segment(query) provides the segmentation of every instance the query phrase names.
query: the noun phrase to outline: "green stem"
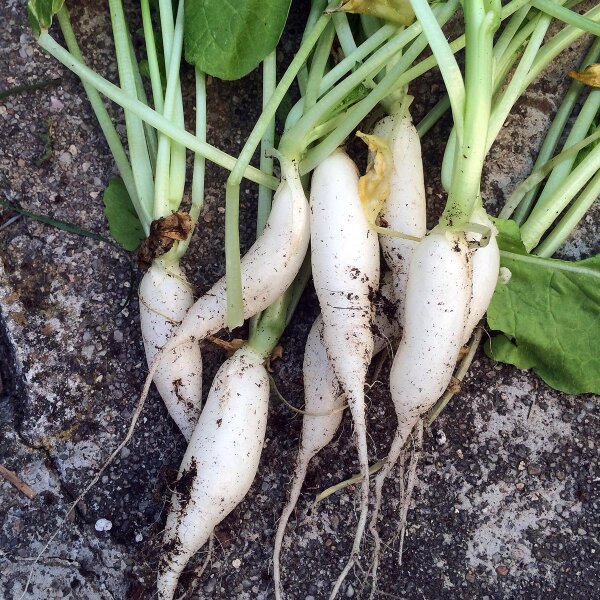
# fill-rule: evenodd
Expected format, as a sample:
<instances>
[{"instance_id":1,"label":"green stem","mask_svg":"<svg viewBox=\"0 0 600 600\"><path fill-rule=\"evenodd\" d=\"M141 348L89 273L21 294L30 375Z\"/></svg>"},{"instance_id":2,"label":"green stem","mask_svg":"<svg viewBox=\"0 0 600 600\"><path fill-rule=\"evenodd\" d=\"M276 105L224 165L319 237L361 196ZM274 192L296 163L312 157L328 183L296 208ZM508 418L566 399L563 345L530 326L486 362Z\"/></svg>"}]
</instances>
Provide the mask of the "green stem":
<instances>
[{"instance_id":1,"label":"green stem","mask_svg":"<svg viewBox=\"0 0 600 600\"><path fill-rule=\"evenodd\" d=\"M137 98L144 104L149 105L142 78L139 68L139 64L134 50L133 43L129 30L127 30L127 34L129 46L129 52L131 59L131 63L135 84ZM156 131L150 126L143 121L143 125L151 168L155 168L157 151L157 138Z\"/></svg>"},{"instance_id":2,"label":"green stem","mask_svg":"<svg viewBox=\"0 0 600 600\"><path fill-rule=\"evenodd\" d=\"M301 44L317 22L327 5L327 0L311 0L311 9L308 16L306 25L301 42ZM301 97L305 95L308 78L308 67L306 63L300 67L297 77Z\"/></svg>"},{"instance_id":3,"label":"green stem","mask_svg":"<svg viewBox=\"0 0 600 600\"><path fill-rule=\"evenodd\" d=\"M316 46L314 54L311 63L304 97L303 110L306 111L316 104L319 93L319 89L327 65L336 31L330 22L323 32Z\"/></svg>"},{"instance_id":4,"label":"green stem","mask_svg":"<svg viewBox=\"0 0 600 600\"><path fill-rule=\"evenodd\" d=\"M276 89L276 51L274 50L263 60L262 104L263 111L265 110ZM270 152L274 146L275 140L275 119L273 118L269 123L263 135L260 145L260 168L262 172L272 174L274 161ZM272 190L265 186L260 185L258 193L257 222L257 236L261 234L268 218L271 209L272 197Z\"/></svg>"},{"instance_id":5,"label":"green stem","mask_svg":"<svg viewBox=\"0 0 600 600\"><path fill-rule=\"evenodd\" d=\"M193 135L170 122L154 110L126 94L121 89L100 76L68 52L53 39L45 30L38 38L38 44L66 67L92 86L98 91L127 110L143 119L155 128L191 150L200 154L207 159L224 168L230 170L236 165L236 159L230 155L207 143L200 140ZM253 182L276 189L279 182L275 177L265 174L253 167L248 167L244 172L244 176Z\"/></svg>"},{"instance_id":6,"label":"green stem","mask_svg":"<svg viewBox=\"0 0 600 600\"><path fill-rule=\"evenodd\" d=\"M427 114L416 126L417 132L422 139L430 130L443 116L450 107L450 102L449 97L446 95L441 98Z\"/></svg>"},{"instance_id":7,"label":"green stem","mask_svg":"<svg viewBox=\"0 0 600 600\"><path fill-rule=\"evenodd\" d=\"M168 75L164 103L163 116L170 121L174 119L178 94L180 90L179 79L180 64L183 41L184 23L184 0L180 0L178 9L177 20L171 45L167 71ZM171 206L169 197L171 168L171 139L165 135L161 135L159 141L155 179L154 218L158 219L171 214Z\"/></svg>"},{"instance_id":8,"label":"green stem","mask_svg":"<svg viewBox=\"0 0 600 600\"><path fill-rule=\"evenodd\" d=\"M247 344L266 359L271 355L285 329L288 304L288 300L290 293L290 288L284 294L264 311L260 320L255 329L251 334Z\"/></svg>"},{"instance_id":9,"label":"green stem","mask_svg":"<svg viewBox=\"0 0 600 600\"><path fill-rule=\"evenodd\" d=\"M501 259L526 263L537 267L542 263L554 269L571 273L580 274L600 279L600 274L597 269L593 269L586 266L582 266L576 261L565 261L544 257L536 256L528 254L519 254L500 250Z\"/></svg>"},{"instance_id":10,"label":"green stem","mask_svg":"<svg viewBox=\"0 0 600 600\"><path fill-rule=\"evenodd\" d=\"M172 142L171 149L169 186L169 198L171 202L171 210L177 210L182 200L184 192L186 176L186 146ZM179 79L175 105L174 123L182 129L185 129L184 111L180 80Z\"/></svg>"},{"instance_id":11,"label":"green stem","mask_svg":"<svg viewBox=\"0 0 600 600\"><path fill-rule=\"evenodd\" d=\"M542 236L585 184L596 174L600 160L600 145L597 145L588 155L570 174L555 191L551 202L537 210L537 204L528 220L521 229L522 240L528 252L538 244Z\"/></svg>"},{"instance_id":12,"label":"green stem","mask_svg":"<svg viewBox=\"0 0 600 600\"><path fill-rule=\"evenodd\" d=\"M462 144L465 108L465 85L460 68L444 34L427 0L410 0L414 11L423 28L423 32L427 39L439 66L449 97L458 138Z\"/></svg>"},{"instance_id":13,"label":"green stem","mask_svg":"<svg viewBox=\"0 0 600 600\"><path fill-rule=\"evenodd\" d=\"M294 58L283 76L249 136L227 181L226 189L225 226L225 248L227 303L227 327L233 328L243 324L243 305L240 260L239 231L239 189L242 176L263 136L275 114L278 107L295 78L300 68L304 63L330 20L330 15L323 15L316 23L312 30L307 34Z\"/></svg>"},{"instance_id":14,"label":"green stem","mask_svg":"<svg viewBox=\"0 0 600 600\"><path fill-rule=\"evenodd\" d=\"M153 202L154 190L154 182L151 164L146 141L143 122L139 117L125 108L125 119L129 150L133 174L140 202L149 213ZM120 0L109 0L111 19L120 81L125 94L129 97L138 100L130 48L130 40L122 5Z\"/></svg>"},{"instance_id":15,"label":"green stem","mask_svg":"<svg viewBox=\"0 0 600 600\"><path fill-rule=\"evenodd\" d=\"M495 103L488 131L488 140L487 147L490 148L493 143L512 108L522 92L522 82L530 71L539 52L552 19L546 15L542 15L539 19L524 53L514 74L507 88L499 99Z\"/></svg>"},{"instance_id":16,"label":"green stem","mask_svg":"<svg viewBox=\"0 0 600 600\"><path fill-rule=\"evenodd\" d=\"M263 62L262 103L263 110L265 109L276 88L276 52L275 50L267 56ZM275 121L273 118L262 138L260 148L260 166L261 170L268 173L272 173L274 161L270 151L274 147L275 131ZM257 213L257 237L262 234L271 210L272 200L272 190L263 186L259 186ZM250 319L250 337L254 333L261 316L261 312Z\"/></svg>"},{"instance_id":17,"label":"green stem","mask_svg":"<svg viewBox=\"0 0 600 600\"><path fill-rule=\"evenodd\" d=\"M192 228L187 238L178 244L176 258L178 260L184 255L190 243L194 229L197 223L204 204L205 178L205 158L197 152L194 157L191 192L191 200L190 217L192 221ZM196 126L195 133L197 138L202 141L206 141L207 122L206 115L207 114L206 107L207 103L206 94L206 78L204 73L196 69L195 74L196 116Z\"/></svg>"},{"instance_id":18,"label":"green stem","mask_svg":"<svg viewBox=\"0 0 600 600\"><path fill-rule=\"evenodd\" d=\"M181 202L184 190L186 171L186 157L185 146L170 141L169 146L170 155L169 160L169 175L168 179L169 187L166 195L170 201L170 210L176 210ZM170 77L176 30L173 19L173 4L171 0L159 0L159 10L164 51L166 71ZM176 83L176 95L174 112L169 119L181 128L185 129L181 85L179 76ZM176 72L179 73L179 65Z\"/></svg>"},{"instance_id":19,"label":"green stem","mask_svg":"<svg viewBox=\"0 0 600 600\"><path fill-rule=\"evenodd\" d=\"M289 323L294 313L311 274L310 256L308 252L294 281L282 296L263 312L256 326L250 335L249 345L266 358L271 355L285 329Z\"/></svg>"},{"instance_id":20,"label":"green stem","mask_svg":"<svg viewBox=\"0 0 600 600\"><path fill-rule=\"evenodd\" d=\"M478 197L482 172L486 154L486 139L480 132L485 130L490 117L493 88L493 36L500 22L500 5L493 2L487 7L485 2L478 0L465 0L464 6L465 16L466 51L465 62L466 95L464 113L464 134L461 142L460 128L456 126L457 136L457 143L460 148L454 167L448 200L442 218L446 224L456 226L468 222Z\"/></svg>"},{"instance_id":21,"label":"green stem","mask_svg":"<svg viewBox=\"0 0 600 600\"><path fill-rule=\"evenodd\" d=\"M526 237L535 236L536 228L536 216L545 211L546 207L551 206L557 190L569 175L577 158L577 154L573 154L560 163L553 171L547 181L530 215L523 225ZM564 151L583 140L587 135L600 110L600 90L592 90L586 99L571 129L563 146Z\"/></svg>"},{"instance_id":22,"label":"green stem","mask_svg":"<svg viewBox=\"0 0 600 600\"><path fill-rule=\"evenodd\" d=\"M591 180L557 225L541 244L534 250L534 254L543 257L551 257L566 240L600 195L600 169Z\"/></svg>"},{"instance_id":23,"label":"green stem","mask_svg":"<svg viewBox=\"0 0 600 600\"><path fill-rule=\"evenodd\" d=\"M584 84L574 79L563 99L546 135L533 167L534 171L549 160L550 160L556 149L564 129L582 90L584 89ZM520 202L514 213L513 219L521 226L529 214L540 187L538 182L525 196ZM597 61L600 54L600 38L596 38L580 65L580 70Z\"/></svg>"},{"instance_id":24,"label":"green stem","mask_svg":"<svg viewBox=\"0 0 600 600\"><path fill-rule=\"evenodd\" d=\"M152 20L149 4L149 0L141 0L141 8L143 28L146 51L149 68L154 107L158 112L162 113L164 104L162 84Z\"/></svg>"},{"instance_id":25,"label":"green stem","mask_svg":"<svg viewBox=\"0 0 600 600\"><path fill-rule=\"evenodd\" d=\"M130 163L119 136L108 113L100 95L94 87L88 83L82 82L85 91L116 164L122 179L138 216L143 225L145 233L148 234L151 220L151 215L140 202ZM71 25L69 13L64 4L57 16L65 41L69 50L77 59L83 63L83 58Z\"/></svg>"},{"instance_id":26,"label":"green stem","mask_svg":"<svg viewBox=\"0 0 600 600\"><path fill-rule=\"evenodd\" d=\"M581 150L600 139L600 130L574 144L543 164L536 167L528 177L512 192L499 215L499 219L509 219L515 210L533 189L535 189L556 167L564 161L576 158ZM541 235L545 234L544 230Z\"/></svg>"},{"instance_id":27,"label":"green stem","mask_svg":"<svg viewBox=\"0 0 600 600\"><path fill-rule=\"evenodd\" d=\"M333 25L344 56L350 56L358 49L355 41L348 21L348 15L344 12L335 12L332 17Z\"/></svg>"},{"instance_id":28,"label":"green stem","mask_svg":"<svg viewBox=\"0 0 600 600\"><path fill-rule=\"evenodd\" d=\"M496 42L494 45L494 58L496 65L507 53L511 42L520 29L524 21L531 10L531 6L526 5L514 14L503 29Z\"/></svg>"},{"instance_id":29,"label":"green stem","mask_svg":"<svg viewBox=\"0 0 600 600\"><path fill-rule=\"evenodd\" d=\"M591 33L595 36L600 36L600 25L588 18L566 8L557 3L552 0L532 0L532 5L541 11L557 19L584 31Z\"/></svg>"}]
</instances>

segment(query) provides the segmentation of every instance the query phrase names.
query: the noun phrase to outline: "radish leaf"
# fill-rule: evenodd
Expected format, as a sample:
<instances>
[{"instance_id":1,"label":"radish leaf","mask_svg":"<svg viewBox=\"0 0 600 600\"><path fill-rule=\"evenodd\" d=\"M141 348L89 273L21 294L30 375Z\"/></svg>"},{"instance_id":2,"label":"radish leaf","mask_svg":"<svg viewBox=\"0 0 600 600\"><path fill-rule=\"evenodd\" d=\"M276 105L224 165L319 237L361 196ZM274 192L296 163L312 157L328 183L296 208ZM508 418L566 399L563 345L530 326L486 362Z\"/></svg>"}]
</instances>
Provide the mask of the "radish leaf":
<instances>
[{"instance_id":1,"label":"radish leaf","mask_svg":"<svg viewBox=\"0 0 600 600\"><path fill-rule=\"evenodd\" d=\"M110 181L103 195L104 211L108 221L110 231L112 236L118 244L128 251L133 251L137 249L145 236L142 225L135 210L129 195L121 178L113 178Z\"/></svg>"},{"instance_id":2,"label":"radish leaf","mask_svg":"<svg viewBox=\"0 0 600 600\"><path fill-rule=\"evenodd\" d=\"M28 19L36 40L43 30L48 30L52 23L52 17L61 9L64 4L64 0L29 0L27 6Z\"/></svg>"},{"instance_id":3,"label":"radish leaf","mask_svg":"<svg viewBox=\"0 0 600 600\"><path fill-rule=\"evenodd\" d=\"M238 0L232 1L212 0L193 1L185 4L185 59L205 73L226 80L237 79L249 73L276 47L284 27L292 0Z\"/></svg>"},{"instance_id":4,"label":"radish leaf","mask_svg":"<svg viewBox=\"0 0 600 600\"><path fill-rule=\"evenodd\" d=\"M600 255L584 260L574 262L539 257L527 254L521 241L518 226L514 222L497 219L496 224L500 232L498 242L501 249L501 264L512 272L507 284L498 284L487 314L488 326L497 333L486 345L486 353L495 360L512 364L522 369L532 369L551 387L571 394L586 393L600 393L600 354L596 351L600 335Z\"/></svg>"}]
</instances>

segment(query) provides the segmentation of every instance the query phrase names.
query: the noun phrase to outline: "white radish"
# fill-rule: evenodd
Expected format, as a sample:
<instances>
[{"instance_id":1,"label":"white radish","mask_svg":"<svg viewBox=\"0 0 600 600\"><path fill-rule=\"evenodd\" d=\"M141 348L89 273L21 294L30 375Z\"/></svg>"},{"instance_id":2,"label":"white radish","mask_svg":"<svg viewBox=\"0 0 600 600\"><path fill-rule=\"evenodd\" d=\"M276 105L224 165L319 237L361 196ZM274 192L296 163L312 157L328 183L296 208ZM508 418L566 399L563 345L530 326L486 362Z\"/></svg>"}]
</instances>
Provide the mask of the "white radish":
<instances>
[{"instance_id":1,"label":"white radish","mask_svg":"<svg viewBox=\"0 0 600 600\"><path fill-rule=\"evenodd\" d=\"M141 281L139 289L139 300L142 335L148 364L150 365L159 350L172 336L194 301L192 289L184 273L177 262L155 259ZM202 358L199 344L192 339L176 348L159 362L153 380L171 416L188 442L199 417L201 408L202 376Z\"/></svg>"},{"instance_id":2,"label":"white radish","mask_svg":"<svg viewBox=\"0 0 600 600\"><path fill-rule=\"evenodd\" d=\"M160 600L172 600L180 575L191 557L205 544L213 530L241 501L249 490L258 468L266 430L269 394L269 378L263 363L265 358L249 346L244 346L223 364L217 373L206 402L181 464L164 535L164 551L159 568L158 583L158 596Z\"/></svg>"},{"instance_id":3,"label":"white radish","mask_svg":"<svg viewBox=\"0 0 600 600\"><path fill-rule=\"evenodd\" d=\"M400 453L411 431L422 415L431 408L450 383L462 343L471 295L472 283L470 255L464 233L451 232L438 226L418 244L410 266L405 305L405 315L403 335L390 371L390 387L398 424L388 456L376 479L375 502L369 529L375 532L381 501L384 482L397 461ZM373 589L376 590L376 575L379 555L378 536L374 536L376 540L375 560L373 568Z\"/></svg>"},{"instance_id":4,"label":"white radish","mask_svg":"<svg viewBox=\"0 0 600 600\"><path fill-rule=\"evenodd\" d=\"M328 359L323 339L323 321L319 314L310 330L305 347L303 368L305 404L305 414L303 418L301 440L292 481L290 485L288 501L282 512L275 537L273 557L275 594L277 600L282 598L280 567L280 555L286 527L290 517L297 503L309 464L313 457L331 442L340 425L346 400ZM383 279L376 303L377 309L373 324L374 336L374 354L378 353L400 336L399 321L395 313L394 294L391 272L387 272Z\"/></svg>"},{"instance_id":5,"label":"white radish","mask_svg":"<svg viewBox=\"0 0 600 600\"><path fill-rule=\"evenodd\" d=\"M488 244L473 251L471 260L472 266L472 294L469 307L469 313L466 324L463 339L463 345L467 344L476 326L485 314L490 303L498 280L500 265L500 255L497 240L497 230L483 207L477 207L472 214L469 222L489 227L491 232ZM467 233L467 241L480 241L482 235L474 233Z\"/></svg>"},{"instance_id":6,"label":"white radish","mask_svg":"<svg viewBox=\"0 0 600 600\"><path fill-rule=\"evenodd\" d=\"M271 210L263 232L241 260L242 291L244 307L244 320L265 309L281 296L291 284L300 269L310 241L308 204L299 177L295 163L283 170L282 182L275 193ZM225 327L227 304L226 282L224 276L191 307L175 334L160 351L150 369L140 399L140 405L147 395L150 383L161 357L191 339L200 341Z\"/></svg>"},{"instance_id":7,"label":"white radish","mask_svg":"<svg viewBox=\"0 0 600 600\"><path fill-rule=\"evenodd\" d=\"M353 418L361 472L364 477L361 487L360 514L350 559L337 581L330 597L336 596L343 580L357 559L367 519L369 487L364 388L367 371L373 351L373 335L372 331L373 309L372 299L379 282L379 252L377 235L370 227L362 207L358 193L358 174L355 164L343 151L337 150L320 164L314 171L311 187L311 249L313 280L321 308L323 321L323 341L334 372L346 396Z\"/></svg>"},{"instance_id":8,"label":"white radish","mask_svg":"<svg viewBox=\"0 0 600 600\"><path fill-rule=\"evenodd\" d=\"M396 114L385 117L378 122L373 133L387 142L392 156L392 170L389 181L390 191L381 213L382 224L393 230L420 238L426 235L426 202L420 140L409 114L402 116ZM417 242L397 237L380 234L380 242L385 260L394 275L399 314L402 322L404 315L404 299L406 292L410 262L417 246Z\"/></svg>"}]
</instances>

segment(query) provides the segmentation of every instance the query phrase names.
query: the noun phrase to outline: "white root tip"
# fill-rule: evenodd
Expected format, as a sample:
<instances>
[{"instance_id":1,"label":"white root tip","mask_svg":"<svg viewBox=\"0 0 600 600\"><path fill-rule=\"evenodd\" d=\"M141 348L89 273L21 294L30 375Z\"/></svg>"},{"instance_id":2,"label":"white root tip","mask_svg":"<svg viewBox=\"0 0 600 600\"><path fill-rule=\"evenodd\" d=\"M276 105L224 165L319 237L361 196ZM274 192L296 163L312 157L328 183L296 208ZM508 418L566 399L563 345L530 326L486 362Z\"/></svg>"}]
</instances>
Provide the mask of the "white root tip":
<instances>
[{"instance_id":1,"label":"white root tip","mask_svg":"<svg viewBox=\"0 0 600 600\"><path fill-rule=\"evenodd\" d=\"M273 575L275 596L276 600L283 600L283 589L281 584L280 557L284 537L287 524L292 513L296 506L306 475L309 462L312 456L301 456L299 453L297 461L296 467L288 501L283 510L279 521L274 543L273 560Z\"/></svg>"},{"instance_id":2,"label":"white root tip","mask_svg":"<svg viewBox=\"0 0 600 600\"><path fill-rule=\"evenodd\" d=\"M347 563L335 583L328 600L333 600L337 595L346 577L352 568L356 563L360 554L360 546L365 532L368 513L369 499L369 486L370 482L369 471L368 452L366 436L366 423L363 409L362 415L355 415L354 410L352 413L355 427L357 448L359 456L360 470L362 477L361 487L360 514L354 539L351 555Z\"/></svg>"}]
</instances>

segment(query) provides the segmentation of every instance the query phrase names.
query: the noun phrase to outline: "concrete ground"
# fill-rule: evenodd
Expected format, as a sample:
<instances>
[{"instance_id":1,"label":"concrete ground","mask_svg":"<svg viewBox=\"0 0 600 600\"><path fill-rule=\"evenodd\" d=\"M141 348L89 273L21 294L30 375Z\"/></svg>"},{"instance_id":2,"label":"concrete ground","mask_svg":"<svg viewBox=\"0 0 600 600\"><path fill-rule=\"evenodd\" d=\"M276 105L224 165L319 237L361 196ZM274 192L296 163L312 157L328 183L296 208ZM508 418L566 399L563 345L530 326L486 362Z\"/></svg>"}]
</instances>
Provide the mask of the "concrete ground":
<instances>
[{"instance_id":1,"label":"concrete ground","mask_svg":"<svg viewBox=\"0 0 600 600\"><path fill-rule=\"evenodd\" d=\"M184 451L184 440L172 424L156 393L151 393L133 439L64 524L65 511L125 434L146 370L139 331L136 296L123 308L140 275L130 276L129 257L102 242L68 233L24 217L8 224L5 210L0 215L0 357L2 361L0 396L0 462L34 490L31 499L0 478L0 599L20 599L35 557L59 525L61 529L34 568L26 599L135 600L152 597L170 486ZM378 598L428 599L588 599L596 596L600 580L598 561L598 399L590 396L572 397L551 390L534 375L492 362L479 352L462 391L427 433L411 507L402 566L398 566L391 540L382 564ZM0 100L0 198L103 235L109 235L101 207L102 192L115 168L78 80L38 50L29 33L21 0L7 0L0 8L0 89L58 78L51 87ZM258 475L245 501L216 529L216 552L193 597L205 599L272 599L271 560L273 532L284 502L298 441L300 419L273 396L265 447ZM314 495L357 471L349 419L334 443L315 460L285 543L282 569L288 599L317 600L324 598L348 555L356 519L357 489L348 488L309 510ZM582 54L588 40L571 48L519 102L490 155L483 193L491 209L496 208L530 169L545 130L565 88L565 73ZM209 83L209 140L235 155L256 119L261 79L254 75L234 83ZM223 273L224 173L211 165L208 170L206 206L185 266L199 294ZM274 364L274 376L283 395L296 406L302 405L301 356L308 329L318 310L313 290L308 289L283 340L284 356ZM73 4L73 18L84 52L95 68L116 79L107 9L89 2ZM394 426L384 370L369 392L371 459L384 458ZM447 119L426 137L424 151L432 223L443 199L439 184L440 144L449 129ZM564 250L569 257L587 256L600 250L595 218L588 218ZM438 76L430 73L413 86L415 119L434 103L443 89ZM390 541L396 531L399 488L397 476L388 487L383 537ZM246 248L253 241L255 189L247 186L243 194L242 238ZM342 597L369 598L363 571L357 568L342 589ZM297 2L283 42L288 56L299 36L303 5ZM205 347L205 388L224 356L220 349ZM361 567L368 566L369 539Z\"/></svg>"}]
</instances>

